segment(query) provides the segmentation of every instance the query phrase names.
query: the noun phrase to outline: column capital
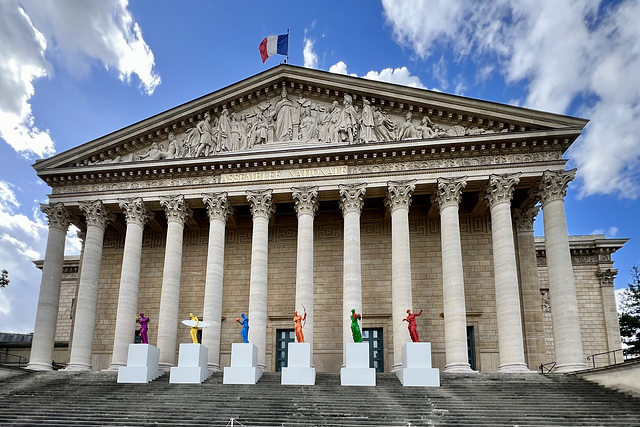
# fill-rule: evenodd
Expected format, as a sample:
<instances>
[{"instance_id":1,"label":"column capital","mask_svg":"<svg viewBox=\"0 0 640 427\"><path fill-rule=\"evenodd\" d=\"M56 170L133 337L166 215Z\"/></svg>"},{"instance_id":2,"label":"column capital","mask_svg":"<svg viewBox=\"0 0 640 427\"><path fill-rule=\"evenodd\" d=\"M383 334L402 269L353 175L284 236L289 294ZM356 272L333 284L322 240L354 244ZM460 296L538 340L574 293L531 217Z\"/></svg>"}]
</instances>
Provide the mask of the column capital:
<instances>
[{"instance_id":1,"label":"column capital","mask_svg":"<svg viewBox=\"0 0 640 427\"><path fill-rule=\"evenodd\" d=\"M165 208L166 217L168 222L175 221L184 224L184 221L191 215L191 211L183 195L178 195L176 196L160 196L159 199L160 204Z\"/></svg>"},{"instance_id":2,"label":"column capital","mask_svg":"<svg viewBox=\"0 0 640 427\"><path fill-rule=\"evenodd\" d=\"M547 170L543 174L538 186L532 190L534 195L540 199L542 205L554 200L563 200L566 195L567 187L568 185L575 177L577 169L571 169L573 170L555 172Z\"/></svg>"},{"instance_id":3,"label":"column capital","mask_svg":"<svg viewBox=\"0 0 640 427\"><path fill-rule=\"evenodd\" d=\"M125 199L118 199L119 205L124 211L126 222L127 223L137 224L143 227L148 220L153 218L154 214L150 211L148 211L141 197Z\"/></svg>"},{"instance_id":4,"label":"column capital","mask_svg":"<svg viewBox=\"0 0 640 427\"><path fill-rule=\"evenodd\" d=\"M403 208L408 209L411 203L411 194L415 189L417 180L410 180L406 181L387 181L387 195L384 200L385 205L389 208L389 211L392 212L399 208Z\"/></svg>"},{"instance_id":5,"label":"column capital","mask_svg":"<svg viewBox=\"0 0 640 427\"><path fill-rule=\"evenodd\" d=\"M40 204L40 210L47 216L48 222L50 228L56 228L60 229L66 233L68 229L71 222L71 215L68 209L60 202L50 204Z\"/></svg>"},{"instance_id":6,"label":"column capital","mask_svg":"<svg viewBox=\"0 0 640 427\"><path fill-rule=\"evenodd\" d=\"M318 194L318 186L313 186L311 187L300 187L302 188L291 187L292 195L295 200L295 209L298 217L303 214L307 214L313 217L318 209L318 202L317 198Z\"/></svg>"},{"instance_id":7,"label":"column capital","mask_svg":"<svg viewBox=\"0 0 640 427\"><path fill-rule=\"evenodd\" d=\"M439 206L440 210L449 205L459 205L463 188L465 188L467 184L467 176L462 177L452 178L437 178L437 189L433 199Z\"/></svg>"},{"instance_id":8,"label":"column capital","mask_svg":"<svg viewBox=\"0 0 640 427\"><path fill-rule=\"evenodd\" d=\"M108 222L113 220L114 216L111 212L100 200L89 202L80 202L79 204L80 208L85 214L87 225L94 225L99 227L104 230Z\"/></svg>"},{"instance_id":9,"label":"column capital","mask_svg":"<svg viewBox=\"0 0 640 427\"><path fill-rule=\"evenodd\" d=\"M513 193L513 187L519 183L521 173L516 173L514 174L508 174L500 175L492 174L489 178L489 182L485 187L486 193L482 196L489 202L490 208L500 203L510 203Z\"/></svg>"},{"instance_id":10,"label":"column capital","mask_svg":"<svg viewBox=\"0 0 640 427\"><path fill-rule=\"evenodd\" d=\"M339 195L340 199L339 204L344 216L347 213L352 211L360 213L363 206L363 198L366 193L366 183L362 183L360 184L341 184L338 186L339 190Z\"/></svg>"},{"instance_id":11,"label":"column capital","mask_svg":"<svg viewBox=\"0 0 640 427\"><path fill-rule=\"evenodd\" d=\"M225 222L232 213L233 209L228 203L228 192L221 192L219 193L203 193L202 195L204 203L207 207L207 211L210 222L216 219Z\"/></svg>"},{"instance_id":12,"label":"column capital","mask_svg":"<svg viewBox=\"0 0 640 427\"><path fill-rule=\"evenodd\" d=\"M598 279L599 277L601 287L614 287L614 279L618 272L618 269L600 269L597 273Z\"/></svg>"},{"instance_id":13,"label":"column capital","mask_svg":"<svg viewBox=\"0 0 640 427\"><path fill-rule=\"evenodd\" d=\"M516 210L514 218L515 222L515 227L517 232L534 232L533 224L536 217L539 212L540 208L539 206L529 208Z\"/></svg>"},{"instance_id":14,"label":"column capital","mask_svg":"<svg viewBox=\"0 0 640 427\"><path fill-rule=\"evenodd\" d=\"M247 198L251 205L251 213L254 218L259 217L263 217L268 219L275 211L275 207L272 200L272 194L273 190L269 189L265 190L257 191L246 190Z\"/></svg>"}]
</instances>

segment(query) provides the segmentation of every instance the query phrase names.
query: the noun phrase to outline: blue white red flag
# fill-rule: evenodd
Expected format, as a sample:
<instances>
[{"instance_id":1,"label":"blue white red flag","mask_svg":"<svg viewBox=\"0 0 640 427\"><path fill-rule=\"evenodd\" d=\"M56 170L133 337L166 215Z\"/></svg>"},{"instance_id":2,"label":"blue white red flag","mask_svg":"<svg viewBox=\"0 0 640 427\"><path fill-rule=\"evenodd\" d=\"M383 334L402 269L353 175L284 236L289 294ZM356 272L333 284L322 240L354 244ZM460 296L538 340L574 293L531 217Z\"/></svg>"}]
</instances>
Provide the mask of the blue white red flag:
<instances>
[{"instance_id":1,"label":"blue white red flag","mask_svg":"<svg viewBox=\"0 0 640 427\"><path fill-rule=\"evenodd\" d=\"M263 64L270 56L275 54L288 55L288 33L283 35L275 35L269 36L262 40L259 46L259 49Z\"/></svg>"}]
</instances>

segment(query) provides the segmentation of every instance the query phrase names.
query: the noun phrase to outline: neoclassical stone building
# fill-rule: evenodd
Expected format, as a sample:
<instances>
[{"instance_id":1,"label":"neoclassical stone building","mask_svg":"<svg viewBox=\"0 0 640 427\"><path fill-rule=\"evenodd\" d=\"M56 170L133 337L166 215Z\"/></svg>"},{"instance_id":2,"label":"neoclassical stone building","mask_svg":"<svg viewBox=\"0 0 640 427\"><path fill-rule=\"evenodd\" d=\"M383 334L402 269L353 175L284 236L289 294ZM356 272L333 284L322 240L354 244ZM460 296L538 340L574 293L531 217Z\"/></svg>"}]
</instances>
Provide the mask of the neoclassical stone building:
<instances>
[{"instance_id":1,"label":"neoclassical stone building","mask_svg":"<svg viewBox=\"0 0 640 427\"><path fill-rule=\"evenodd\" d=\"M250 320L249 340L258 347L260 368L277 371L286 361L287 344L293 338L293 311L306 312L305 340L312 343L314 365L321 372L337 372L343 362L343 343L351 340L348 316L352 308L362 315L364 336L370 343L372 367L391 372L401 365L401 348L410 338L403 320L407 309L424 310L417 320L420 339L432 342L434 366L450 371L522 372L554 360L559 373L585 368L587 355L621 347L615 305L611 255L626 242L597 236L568 237L563 198L576 170L566 171L563 154L580 134L587 120L285 65L279 66L33 165L51 190L48 204L41 207L49 218L49 232L29 368L50 370L57 323L70 339L68 370L116 368L126 363L128 345L134 341L136 325L133 315L141 312L150 317L149 340L160 349L160 364L165 370L176 363L179 342L189 342L189 328L179 323L193 313L212 325L202 331L201 343L209 349L209 367L214 371L229 365L231 343L241 341L236 317L245 312ZM70 222L83 229L83 247L76 286L61 292L65 236ZM540 209L546 238L534 240L532 224Z\"/></svg>"}]
</instances>

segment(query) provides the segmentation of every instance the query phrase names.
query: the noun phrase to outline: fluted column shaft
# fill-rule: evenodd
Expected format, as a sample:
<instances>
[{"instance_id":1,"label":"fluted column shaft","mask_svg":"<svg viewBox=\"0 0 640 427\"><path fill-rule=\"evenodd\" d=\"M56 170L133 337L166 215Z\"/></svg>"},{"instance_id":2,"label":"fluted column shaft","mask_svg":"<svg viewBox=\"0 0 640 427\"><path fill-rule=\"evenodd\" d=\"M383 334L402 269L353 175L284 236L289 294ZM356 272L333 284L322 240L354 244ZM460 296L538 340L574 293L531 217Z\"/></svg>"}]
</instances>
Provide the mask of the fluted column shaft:
<instances>
[{"instance_id":1,"label":"fluted column shaft","mask_svg":"<svg viewBox=\"0 0 640 427\"><path fill-rule=\"evenodd\" d=\"M556 372L569 372L586 368L583 353L576 291L571 259L564 205L564 200L568 183L574 178L576 173L575 169L567 172L557 172L545 171L539 185L537 193L541 199L543 212L549 293L551 304L551 312L556 358Z\"/></svg>"},{"instance_id":2,"label":"fluted column shaft","mask_svg":"<svg viewBox=\"0 0 640 427\"><path fill-rule=\"evenodd\" d=\"M136 323L134 316L137 312L139 283L144 225L149 216L141 197L132 199L120 200L120 207L124 209L125 217L127 225L126 230L120 284L112 358L109 370L116 370L121 366L125 366L127 362L129 344L134 343L134 338Z\"/></svg>"},{"instance_id":3,"label":"fluted column shaft","mask_svg":"<svg viewBox=\"0 0 640 427\"><path fill-rule=\"evenodd\" d=\"M41 204L40 208L47 216L49 224L49 229L37 309L29 363L26 369L37 370L52 370L53 353L58 312L61 283L63 268L66 235L70 222L70 214L61 202L49 205Z\"/></svg>"},{"instance_id":4,"label":"fluted column shaft","mask_svg":"<svg viewBox=\"0 0 640 427\"><path fill-rule=\"evenodd\" d=\"M85 213L87 221L87 227L78 292L77 306L75 316L73 337L71 346L70 361L66 370L90 370L96 320L96 313L98 294L98 288L101 265L105 227L112 216L108 209L99 201L80 203L80 207Z\"/></svg>"},{"instance_id":5,"label":"fluted column shaft","mask_svg":"<svg viewBox=\"0 0 640 427\"><path fill-rule=\"evenodd\" d=\"M511 210L511 202L513 188L519 181L519 174L498 176L494 174L490 176L486 197L490 205L495 285L496 313L498 325L498 338L500 362L498 372L528 372L527 366L525 362L521 320L520 301Z\"/></svg>"},{"instance_id":6,"label":"fluted column shaft","mask_svg":"<svg viewBox=\"0 0 640 427\"><path fill-rule=\"evenodd\" d=\"M388 192L385 202L391 214L392 232L392 323L395 328L403 322L408 310L413 308L412 297L409 225L409 208L411 201L411 194L415 188L416 181L388 182ZM406 343L411 341L409 333L407 328L400 327L393 335L393 342L394 360L392 371L396 371L402 368L402 348Z\"/></svg>"},{"instance_id":7,"label":"fluted column shaft","mask_svg":"<svg viewBox=\"0 0 640 427\"><path fill-rule=\"evenodd\" d=\"M362 298L361 283L362 279L361 262L361 250L360 219L364 196L366 192L366 183L353 185L339 185L340 205L344 217L343 248L343 366L346 362L346 343L353 342L350 326L351 322L350 318L351 310L355 309L357 313L362 313Z\"/></svg>"},{"instance_id":8,"label":"fluted column shaft","mask_svg":"<svg viewBox=\"0 0 640 427\"><path fill-rule=\"evenodd\" d=\"M441 226L442 271L443 287L445 339L445 354L446 362L444 370L448 372L467 372L471 371L468 359L466 324L466 308L464 290L464 278L462 261L459 216L459 206L462 190L466 185L466 177L462 178L446 179L439 178L437 183L438 187L435 199L440 208Z\"/></svg>"},{"instance_id":9,"label":"fluted column shaft","mask_svg":"<svg viewBox=\"0 0 640 427\"><path fill-rule=\"evenodd\" d=\"M268 231L269 219L275 210L272 201L272 189L263 191L247 191L247 198L250 203L253 220L251 261L249 306L249 318L251 323L248 338L258 349L258 368L266 371L266 335L268 304L267 292L268 288Z\"/></svg>"},{"instance_id":10,"label":"fluted column shaft","mask_svg":"<svg viewBox=\"0 0 640 427\"><path fill-rule=\"evenodd\" d=\"M296 283L296 297L295 308L301 316L306 309L307 317L303 331L305 343L310 343L312 351L313 346L314 304L314 261L314 217L318 207L317 197L318 193L317 187L305 187L303 188L292 188L292 195L295 201L295 207L298 219L297 250ZM313 363L313 356L311 362Z\"/></svg>"},{"instance_id":11,"label":"fluted column shaft","mask_svg":"<svg viewBox=\"0 0 640 427\"><path fill-rule=\"evenodd\" d=\"M203 319L210 323L209 327L203 329L202 338L202 343L208 350L208 369L214 371L221 371L219 359L220 351L223 288L224 260L226 222L232 208L228 204L227 193L217 193L215 194L203 194L203 199L207 208L210 222L207 263L205 285L204 306Z\"/></svg>"},{"instance_id":12,"label":"fluted column shaft","mask_svg":"<svg viewBox=\"0 0 640 427\"><path fill-rule=\"evenodd\" d=\"M175 363L179 307L180 284L182 264L182 257L184 226L184 222L190 211L182 195L171 197L160 197L160 203L164 207L167 218L167 233L160 306L159 312L157 345L160 351L159 361L161 370L168 371Z\"/></svg>"}]
</instances>

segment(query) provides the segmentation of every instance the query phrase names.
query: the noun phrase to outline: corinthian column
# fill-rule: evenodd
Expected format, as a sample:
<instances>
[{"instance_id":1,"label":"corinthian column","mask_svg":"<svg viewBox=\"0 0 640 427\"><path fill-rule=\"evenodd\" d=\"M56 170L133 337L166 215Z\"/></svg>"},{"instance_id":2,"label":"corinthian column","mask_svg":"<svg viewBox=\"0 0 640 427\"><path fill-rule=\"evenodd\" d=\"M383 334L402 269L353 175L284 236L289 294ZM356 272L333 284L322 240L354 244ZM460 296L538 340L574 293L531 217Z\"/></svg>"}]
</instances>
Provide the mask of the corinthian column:
<instances>
[{"instance_id":1,"label":"corinthian column","mask_svg":"<svg viewBox=\"0 0 640 427\"><path fill-rule=\"evenodd\" d=\"M160 197L160 203L165 209L167 220L167 233L160 306L159 312L157 345L160 351L159 364L161 370L168 371L175 363L178 320L180 286L184 225L185 219L191 213L183 195L169 197Z\"/></svg>"},{"instance_id":2,"label":"corinthian column","mask_svg":"<svg viewBox=\"0 0 640 427\"><path fill-rule=\"evenodd\" d=\"M119 200L119 205L124 211L127 225L125 238L116 321L112 360L108 370L116 370L127 363L128 347L134 341L135 327L135 320L133 315L137 313L138 294L143 234L145 222L153 215L146 208L141 198Z\"/></svg>"},{"instance_id":3,"label":"corinthian column","mask_svg":"<svg viewBox=\"0 0 640 427\"><path fill-rule=\"evenodd\" d=\"M360 217L363 204L363 199L366 192L366 183L347 185L339 185L340 207L343 213L344 221L344 228L343 237L344 241L343 258L343 366L346 362L346 343L353 342L350 327L351 323L350 318L352 308L358 313L362 313L362 301L361 282L362 278L361 267L360 224Z\"/></svg>"},{"instance_id":4,"label":"corinthian column","mask_svg":"<svg viewBox=\"0 0 640 427\"><path fill-rule=\"evenodd\" d=\"M461 247L459 217L459 203L461 198L462 190L467 184L466 177L449 179L439 178L437 182L437 191L435 195L435 200L439 206L441 219L441 237L444 314L445 340L445 351L446 363L444 371L451 372L471 372L468 356L466 328L466 313L464 289L464 280Z\"/></svg>"},{"instance_id":5,"label":"corinthian column","mask_svg":"<svg viewBox=\"0 0 640 427\"><path fill-rule=\"evenodd\" d=\"M66 234L70 223L70 214L62 203L40 204L41 211L47 215L49 230L44 262L31 350L30 359L27 369L34 370L51 370L52 366L56 327L59 305L59 300L63 266Z\"/></svg>"},{"instance_id":6,"label":"corinthian column","mask_svg":"<svg viewBox=\"0 0 640 427\"><path fill-rule=\"evenodd\" d=\"M318 187L305 187L303 188L292 188L292 195L295 201L295 205L298 221L297 250L296 285L296 298L295 307L299 312L302 308L307 314L304 333L305 342L309 343L313 352L314 297L313 274L314 266L313 262L314 250L314 217L318 207ZM313 365L313 356L311 362Z\"/></svg>"},{"instance_id":7,"label":"corinthian column","mask_svg":"<svg viewBox=\"0 0 640 427\"><path fill-rule=\"evenodd\" d=\"M536 192L542 203L545 237L545 242L549 288L549 295L552 306L552 318L557 372L570 372L586 368L584 362L576 292L570 252L564 205L564 200L568 183L575 177L576 169L569 171L557 172L545 171L539 184Z\"/></svg>"},{"instance_id":8,"label":"corinthian column","mask_svg":"<svg viewBox=\"0 0 640 427\"><path fill-rule=\"evenodd\" d=\"M538 366L546 360L546 350L540 296L540 285L538 273L535 244L533 223L540 209L539 206L527 209L519 210L515 216L515 223L517 238L517 252L522 299L523 315L527 362L530 370L536 370Z\"/></svg>"},{"instance_id":9,"label":"corinthian column","mask_svg":"<svg viewBox=\"0 0 640 427\"><path fill-rule=\"evenodd\" d=\"M249 318L251 322L248 339L258 348L258 368L266 371L266 338L267 316L268 254L268 229L269 219L275 210L272 200L272 189L260 191L247 191L247 199L250 203L253 220L250 285L249 308Z\"/></svg>"},{"instance_id":10,"label":"corinthian column","mask_svg":"<svg viewBox=\"0 0 640 427\"><path fill-rule=\"evenodd\" d=\"M402 323L407 314L406 311L413 308L412 299L410 250L409 225L409 208L411 201L411 193L415 190L416 180L398 182L388 181L388 192L385 203L391 213L392 233L392 322L394 326ZM401 328L393 334L394 361L392 371L394 372L402 368L402 346L411 340L407 328Z\"/></svg>"},{"instance_id":11,"label":"corinthian column","mask_svg":"<svg viewBox=\"0 0 640 427\"><path fill-rule=\"evenodd\" d=\"M490 206L492 231L493 259L495 282L496 313L497 317L500 364L498 368L498 372L528 372L524 357L519 290L511 212L511 203L513 188L519 181L520 173L508 175L490 175L486 196Z\"/></svg>"},{"instance_id":12,"label":"corinthian column","mask_svg":"<svg viewBox=\"0 0 640 427\"><path fill-rule=\"evenodd\" d=\"M92 202L80 202L80 208L85 214L87 225L84 253L82 261L73 336L71 348L70 361L66 370L90 370L96 318L96 313L98 294L98 286L102 257L104 232L108 221L112 220L113 216L100 200Z\"/></svg>"},{"instance_id":13,"label":"corinthian column","mask_svg":"<svg viewBox=\"0 0 640 427\"><path fill-rule=\"evenodd\" d=\"M210 327L203 329L202 338L202 343L208 350L208 369L212 371L221 371L219 362L221 331L224 261L226 222L233 209L228 205L227 192L203 194L203 200L207 208L210 223L204 301L203 319L210 323Z\"/></svg>"}]
</instances>

